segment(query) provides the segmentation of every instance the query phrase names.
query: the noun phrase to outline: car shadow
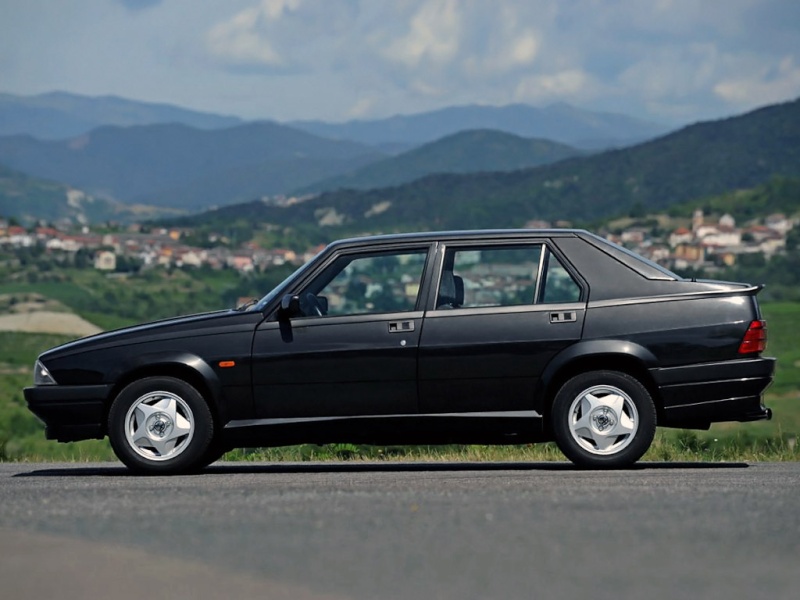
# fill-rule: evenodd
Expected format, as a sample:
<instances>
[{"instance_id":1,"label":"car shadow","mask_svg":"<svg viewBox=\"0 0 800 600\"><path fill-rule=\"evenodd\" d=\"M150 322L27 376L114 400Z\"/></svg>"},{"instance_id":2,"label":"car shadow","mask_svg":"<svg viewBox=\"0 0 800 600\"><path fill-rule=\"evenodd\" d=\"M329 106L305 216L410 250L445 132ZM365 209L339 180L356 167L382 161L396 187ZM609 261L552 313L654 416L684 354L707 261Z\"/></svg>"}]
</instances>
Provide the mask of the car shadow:
<instances>
[{"instance_id":1,"label":"car shadow","mask_svg":"<svg viewBox=\"0 0 800 600\"><path fill-rule=\"evenodd\" d=\"M372 462L281 463L219 462L189 476L246 474L355 473L403 472L528 471L599 472L591 469L583 469L568 462L419 462L408 463ZM14 477L134 477L140 476L119 465L99 466L94 465L46 468L15 474ZM622 470L629 471L673 470L716 470L749 468L750 464L741 462L642 462Z\"/></svg>"}]
</instances>

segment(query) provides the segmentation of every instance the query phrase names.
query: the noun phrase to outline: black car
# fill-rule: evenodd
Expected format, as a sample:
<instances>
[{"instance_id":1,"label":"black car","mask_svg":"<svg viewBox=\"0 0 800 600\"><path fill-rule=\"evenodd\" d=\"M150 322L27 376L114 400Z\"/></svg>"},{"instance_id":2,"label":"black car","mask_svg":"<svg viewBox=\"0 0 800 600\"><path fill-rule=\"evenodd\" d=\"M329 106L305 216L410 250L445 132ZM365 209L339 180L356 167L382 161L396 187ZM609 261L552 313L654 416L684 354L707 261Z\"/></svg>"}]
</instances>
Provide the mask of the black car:
<instances>
[{"instance_id":1,"label":"black car","mask_svg":"<svg viewBox=\"0 0 800 600\"><path fill-rule=\"evenodd\" d=\"M762 393L771 382L775 359L762 357L767 335L756 298L761 287L738 283L688 280L584 230L506 230L389 235L336 241L255 304L246 307L160 321L85 338L44 352L35 363L35 386L24 389L29 408L46 423L46 437L64 442L108 436L119 459L136 472L171 473L200 469L234 447L343 442L372 444L521 443L554 440L570 461L587 468L620 468L638 461L651 444L656 426L707 429L712 422L770 419L771 411L762 405Z\"/></svg>"}]
</instances>

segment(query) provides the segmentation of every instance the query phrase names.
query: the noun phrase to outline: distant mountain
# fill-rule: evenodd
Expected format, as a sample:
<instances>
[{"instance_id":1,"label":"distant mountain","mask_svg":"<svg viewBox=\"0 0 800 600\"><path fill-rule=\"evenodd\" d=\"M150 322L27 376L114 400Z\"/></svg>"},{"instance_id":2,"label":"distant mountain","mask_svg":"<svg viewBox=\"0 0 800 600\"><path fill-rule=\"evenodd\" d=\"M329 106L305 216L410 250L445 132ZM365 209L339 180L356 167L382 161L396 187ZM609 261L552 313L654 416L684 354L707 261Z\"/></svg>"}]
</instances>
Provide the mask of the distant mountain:
<instances>
[{"instance_id":1,"label":"distant mountain","mask_svg":"<svg viewBox=\"0 0 800 600\"><path fill-rule=\"evenodd\" d=\"M7 218L12 217L25 224L35 223L41 219L54 222L64 219L81 224L111 220L127 220L166 217L171 211L145 206L130 207L112 201L93 197L81 191L62 184L29 176L0 165L0 216Z\"/></svg>"},{"instance_id":2,"label":"distant mountain","mask_svg":"<svg viewBox=\"0 0 800 600\"><path fill-rule=\"evenodd\" d=\"M518 227L533 219L557 220L564 219L580 224L638 209L651 213L688 200L698 201L734 190L757 187L775 176L800 177L800 99L727 119L697 124L644 144L585 157L568 159L551 165L505 173L433 175L401 186L365 191L341 191L323 194L314 199L282 209L255 202L226 208L191 219L184 223L222 223L235 219L302 227L305 232L315 228L321 238L366 231L377 232L461 228ZM336 223L330 227L322 227L320 223Z\"/></svg>"},{"instance_id":3,"label":"distant mountain","mask_svg":"<svg viewBox=\"0 0 800 600\"><path fill-rule=\"evenodd\" d=\"M392 186L409 182L434 173L458 173L511 171L550 163L582 154L574 148L546 140L524 138L511 134L488 130L472 130L454 134L399 155L375 162L350 173L322 181L300 189L297 193L306 193L345 188L352 189L368 189Z\"/></svg>"},{"instance_id":4,"label":"distant mountain","mask_svg":"<svg viewBox=\"0 0 800 600\"><path fill-rule=\"evenodd\" d=\"M584 149L599 149L625 146L667 133L668 127L617 114L587 111L561 103L542 108L519 104L498 107L476 105L452 107L411 115L400 115L378 120L355 120L342 123L330 123L319 121L292 121L288 125L328 138L351 140L376 146L381 144L398 143L420 145L465 130L488 129L506 132L528 138L547 139Z\"/></svg>"},{"instance_id":5,"label":"distant mountain","mask_svg":"<svg viewBox=\"0 0 800 600\"><path fill-rule=\"evenodd\" d=\"M23 96L8 94L0 94L0 135L30 135L39 139L57 140L78 136L98 127L108 125L121 127L162 123L178 123L202 129L215 129L235 126L241 123L241 119L190 110L171 105L135 101L112 96L90 97L62 92L53 92L32 96Z\"/></svg>"},{"instance_id":6,"label":"distant mountain","mask_svg":"<svg viewBox=\"0 0 800 600\"><path fill-rule=\"evenodd\" d=\"M285 192L313 181L352 170L385 156L368 147L351 142L326 140L310 134L271 122L257 122L219 130L201 130L178 124L125 127L101 127L79 137L61 141L41 141L29 136L0 136L0 163L34 176L59 181L84 190L93 196L114 199L128 204L141 203L191 210Z\"/></svg>"}]
</instances>

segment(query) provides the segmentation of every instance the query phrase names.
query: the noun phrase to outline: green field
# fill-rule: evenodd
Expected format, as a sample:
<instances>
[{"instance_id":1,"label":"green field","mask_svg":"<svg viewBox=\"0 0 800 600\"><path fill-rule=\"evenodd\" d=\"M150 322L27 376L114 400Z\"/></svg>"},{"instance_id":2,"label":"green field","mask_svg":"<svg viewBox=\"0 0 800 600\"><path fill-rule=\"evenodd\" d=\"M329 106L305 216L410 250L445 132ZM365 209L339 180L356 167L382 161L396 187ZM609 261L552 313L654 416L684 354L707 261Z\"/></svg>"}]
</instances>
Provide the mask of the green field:
<instances>
[{"instance_id":1,"label":"green field","mask_svg":"<svg viewBox=\"0 0 800 600\"><path fill-rule=\"evenodd\" d=\"M800 341L797 334L800 329L800 303L764 304L763 309L769 327L769 347L766 354L779 357L775 380L767 394L767 403L775 412L774 420L768 422L716 424L708 431L660 430L646 460L692 461L699 460L799 460L800 452L795 446L800 433ZM33 362L40 352L70 339L62 336L0 332L0 460L36 461L41 460L111 460L113 455L106 440L63 444L45 440L42 426L25 407L22 388L31 383ZM228 458L242 460L333 460L354 459L377 460L496 460L564 460L553 444L523 446L413 447L376 448L341 444L323 447L309 446L229 452ZM60 288L58 296L66 303L71 290Z\"/></svg>"}]
</instances>

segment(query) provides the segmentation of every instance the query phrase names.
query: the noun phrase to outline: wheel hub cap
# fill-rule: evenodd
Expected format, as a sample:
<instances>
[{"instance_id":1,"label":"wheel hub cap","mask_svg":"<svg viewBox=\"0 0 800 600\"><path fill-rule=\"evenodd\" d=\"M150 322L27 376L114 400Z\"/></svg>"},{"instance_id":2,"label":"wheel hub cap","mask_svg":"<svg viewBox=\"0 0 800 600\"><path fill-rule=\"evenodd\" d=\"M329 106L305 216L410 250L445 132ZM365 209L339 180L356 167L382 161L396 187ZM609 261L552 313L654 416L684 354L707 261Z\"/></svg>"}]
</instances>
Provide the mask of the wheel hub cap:
<instances>
[{"instance_id":1,"label":"wheel hub cap","mask_svg":"<svg viewBox=\"0 0 800 600\"><path fill-rule=\"evenodd\" d=\"M156 439L162 439L168 436L172 431L174 427L174 424L170 416L163 412L158 412L147 419L146 428L151 436Z\"/></svg>"},{"instance_id":2,"label":"wheel hub cap","mask_svg":"<svg viewBox=\"0 0 800 600\"><path fill-rule=\"evenodd\" d=\"M615 427L618 421L616 414L608 407L603 406L594 410L591 414L591 421L596 431L603 433Z\"/></svg>"}]
</instances>

